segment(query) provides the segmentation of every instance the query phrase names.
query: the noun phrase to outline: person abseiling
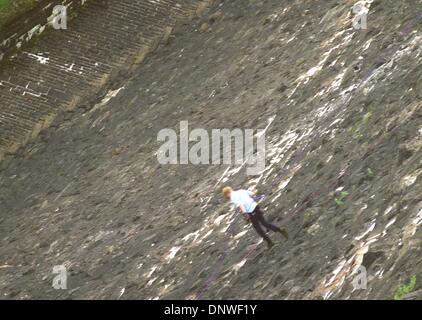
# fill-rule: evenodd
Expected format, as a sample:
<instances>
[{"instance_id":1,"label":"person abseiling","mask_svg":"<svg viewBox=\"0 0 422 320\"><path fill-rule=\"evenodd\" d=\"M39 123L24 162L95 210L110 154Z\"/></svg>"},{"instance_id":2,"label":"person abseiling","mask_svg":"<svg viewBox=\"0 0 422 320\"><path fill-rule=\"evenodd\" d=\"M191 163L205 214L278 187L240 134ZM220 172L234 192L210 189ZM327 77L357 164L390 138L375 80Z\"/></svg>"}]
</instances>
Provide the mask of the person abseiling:
<instances>
[{"instance_id":1,"label":"person abseiling","mask_svg":"<svg viewBox=\"0 0 422 320\"><path fill-rule=\"evenodd\" d=\"M274 232L277 232L281 234L288 240L288 234L286 230L278 227L266 221L263 215L263 212L257 203L254 198L256 195L254 192L246 190L238 190L234 191L231 187L225 187L223 190L223 194L225 198L229 200L239 208L247 220L251 222L253 226L256 231L266 242L270 249L273 245L272 241L262 228L261 225Z\"/></svg>"}]
</instances>

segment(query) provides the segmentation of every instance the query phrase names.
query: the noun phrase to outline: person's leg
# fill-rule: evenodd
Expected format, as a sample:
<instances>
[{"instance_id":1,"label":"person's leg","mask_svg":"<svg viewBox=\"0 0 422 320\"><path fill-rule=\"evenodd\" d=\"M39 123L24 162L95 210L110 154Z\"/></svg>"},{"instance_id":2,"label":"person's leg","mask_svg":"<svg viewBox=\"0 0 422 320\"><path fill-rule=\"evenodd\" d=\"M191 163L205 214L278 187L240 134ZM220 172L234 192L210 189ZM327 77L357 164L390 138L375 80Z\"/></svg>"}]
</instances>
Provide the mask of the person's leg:
<instances>
[{"instance_id":1,"label":"person's leg","mask_svg":"<svg viewBox=\"0 0 422 320\"><path fill-rule=\"evenodd\" d=\"M266 235L265 231L261 228L260 224L255 214L251 216L250 220L252 224L253 227L260 236L266 241L268 246L271 247L273 244L270 238Z\"/></svg>"},{"instance_id":2,"label":"person's leg","mask_svg":"<svg viewBox=\"0 0 422 320\"><path fill-rule=\"evenodd\" d=\"M280 230L281 229L265 220L262 210L258 207L257 207L255 211L255 215L258 221L259 222L265 227L270 230L276 232L280 232Z\"/></svg>"},{"instance_id":3,"label":"person's leg","mask_svg":"<svg viewBox=\"0 0 422 320\"><path fill-rule=\"evenodd\" d=\"M281 233L287 240L288 238L288 234L286 230L278 227L270 223L264 218L262 210L258 207L255 210L255 215L258 222L271 231Z\"/></svg>"}]
</instances>

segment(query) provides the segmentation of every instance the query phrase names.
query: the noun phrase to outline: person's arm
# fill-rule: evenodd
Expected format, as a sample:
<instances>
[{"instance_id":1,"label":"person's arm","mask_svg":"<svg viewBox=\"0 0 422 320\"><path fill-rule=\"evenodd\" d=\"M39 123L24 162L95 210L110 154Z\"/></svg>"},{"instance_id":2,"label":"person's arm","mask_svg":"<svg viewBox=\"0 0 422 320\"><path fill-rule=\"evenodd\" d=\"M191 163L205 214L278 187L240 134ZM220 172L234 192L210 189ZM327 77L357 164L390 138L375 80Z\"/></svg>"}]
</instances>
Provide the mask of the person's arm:
<instances>
[{"instance_id":1,"label":"person's arm","mask_svg":"<svg viewBox=\"0 0 422 320\"><path fill-rule=\"evenodd\" d=\"M261 200L262 196L261 197L257 196L257 192L255 191L248 191L249 196L256 202L259 202Z\"/></svg>"},{"instance_id":2,"label":"person's arm","mask_svg":"<svg viewBox=\"0 0 422 320\"><path fill-rule=\"evenodd\" d=\"M257 192L255 191L249 191L248 189L248 193L250 197L255 197Z\"/></svg>"},{"instance_id":3,"label":"person's arm","mask_svg":"<svg viewBox=\"0 0 422 320\"><path fill-rule=\"evenodd\" d=\"M247 212L246 214L246 211L243 205L241 204L240 203L239 207L243 216L246 221L250 221L250 216Z\"/></svg>"},{"instance_id":4,"label":"person's arm","mask_svg":"<svg viewBox=\"0 0 422 320\"><path fill-rule=\"evenodd\" d=\"M246 211L245 208L242 203L241 205L240 203L239 207L243 215L244 213L245 215Z\"/></svg>"}]
</instances>

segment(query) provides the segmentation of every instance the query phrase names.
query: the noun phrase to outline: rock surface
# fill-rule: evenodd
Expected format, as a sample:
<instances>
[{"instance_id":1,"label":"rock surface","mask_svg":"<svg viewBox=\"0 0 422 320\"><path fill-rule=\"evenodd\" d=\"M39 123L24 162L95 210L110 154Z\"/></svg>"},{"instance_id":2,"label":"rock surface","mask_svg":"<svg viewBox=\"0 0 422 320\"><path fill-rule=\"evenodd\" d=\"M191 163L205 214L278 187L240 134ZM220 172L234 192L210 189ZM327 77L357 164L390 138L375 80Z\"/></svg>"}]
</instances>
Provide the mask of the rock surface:
<instances>
[{"instance_id":1,"label":"rock surface","mask_svg":"<svg viewBox=\"0 0 422 320\"><path fill-rule=\"evenodd\" d=\"M61 115L38 139L1 163L0 180L0 290L2 298L113 299L392 299L397 289L416 274L417 282L412 299L420 298L422 274L420 225L422 221L421 182L421 118L422 68L421 1L373 1L370 7L367 30L355 30L352 26L352 1L219 0L205 16L177 29L175 36L127 76L116 79L111 94L86 107ZM258 177L247 176L244 168L230 166L158 165L156 153L160 145L156 136L163 127L177 130L182 120L188 120L191 128L267 128L267 169ZM277 245L267 252L255 233L221 198L221 187L226 184L255 189L267 196L262 204L269 220L288 227L290 240L271 234ZM65 265L68 270L68 290L55 290L52 286L55 265ZM367 290L354 290L353 283L360 266L367 268Z\"/></svg>"}]
</instances>

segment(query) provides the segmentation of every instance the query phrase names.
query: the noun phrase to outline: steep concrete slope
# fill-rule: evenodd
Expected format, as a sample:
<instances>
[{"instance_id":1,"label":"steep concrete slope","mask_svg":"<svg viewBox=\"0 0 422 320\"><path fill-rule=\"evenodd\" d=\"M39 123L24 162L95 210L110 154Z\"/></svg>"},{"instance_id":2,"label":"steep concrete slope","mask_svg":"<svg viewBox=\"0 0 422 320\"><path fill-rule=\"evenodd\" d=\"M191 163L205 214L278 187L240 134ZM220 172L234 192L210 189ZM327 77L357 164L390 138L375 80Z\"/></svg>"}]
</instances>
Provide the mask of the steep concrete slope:
<instances>
[{"instance_id":1,"label":"steep concrete slope","mask_svg":"<svg viewBox=\"0 0 422 320\"><path fill-rule=\"evenodd\" d=\"M116 79L111 92L96 102L60 116L38 139L2 163L0 175L0 289L4 298L27 298L244 299L392 298L397 289L416 274L415 298L420 298L422 273L421 254L421 96L422 88L421 1L372 1L367 30L356 30L351 26L353 1L326 1L232 0L217 1L207 15L182 28L161 48L128 76ZM191 128L236 128L267 129L267 167L260 176L247 176L243 166L158 165L157 156L157 133L164 128L178 129L182 120L188 120ZM224 184L255 188L267 196L262 204L268 219L286 226L292 235L288 243L272 234L279 244L268 252L252 229L221 198L220 190ZM68 290L52 289L53 267L62 264L69 269ZM352 290L355 271L363 264L369 277L366 290Z\"/></svg>"},{"instance_id":2,"label":"steep concrete slope","mask_svg":"<svg viewBox=\"0 0 422 320\"><path fill-rule=\"evenodd\" d=\"M0 60L11 55L19 48L7 63L2 63L0 77L0 161L7 155L36 137L43 128L48 127L56 115L65 110L74 108L86 102L93 95L102 89L119 73L132 66L141 63L147 54L156 49L160 42L167 40L173 30L178 24L185 23L205 9L208 1L184 0L176 2L169 0L158 1L150 0L89 0L42 0L34 10L19 19L6 30L0 30ZM67 29L54 30L48 27L54 18L53 9L58 3L67 6ZM27 49L28 42L33 44ZM70 19L76 15L77 19Z\"/></svg>"}]
</instances>

